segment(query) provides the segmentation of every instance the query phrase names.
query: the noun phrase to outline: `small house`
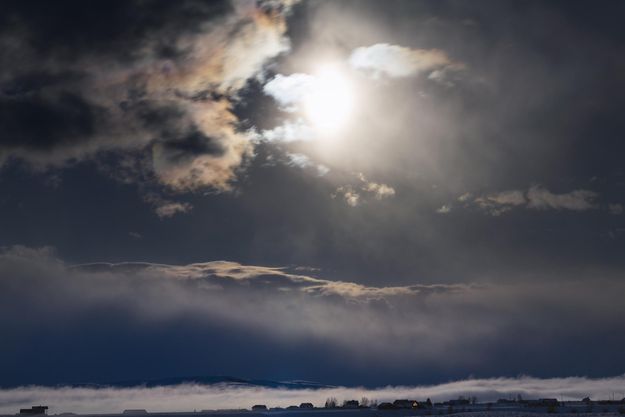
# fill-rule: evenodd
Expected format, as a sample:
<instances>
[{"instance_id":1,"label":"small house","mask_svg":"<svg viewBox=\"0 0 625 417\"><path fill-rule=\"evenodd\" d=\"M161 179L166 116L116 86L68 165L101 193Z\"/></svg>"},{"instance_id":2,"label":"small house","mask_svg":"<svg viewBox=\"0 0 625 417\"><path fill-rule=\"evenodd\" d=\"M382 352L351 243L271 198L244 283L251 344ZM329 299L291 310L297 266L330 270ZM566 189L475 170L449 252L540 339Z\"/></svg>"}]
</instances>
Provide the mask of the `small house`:
<instances>
[{"instance_id":1,"label":"small house","mask_svg":"<svg viewBox=\"0 0 625 417\"><path fill-rule=\"evenodd\" d=\"M404 399L398 399L400 400L395 400L393 403L394 408L399 409L414 409L418 408L419 405L417 401Z\"/></svg>"},{"instance_id":2,"label":"small house","mask_svg":"<svg viewBox=\"0 0 625 417\"><path fill-rule=\"evenodd\" d=\"M22 415L45 415L47 412L48 406L44 406L38 405L40 406L32 406L31 408L27 409L20 409L19 414Z\"/></svg>"},{"instance_id":3,"label":"small house","mask_svg":"<svg viewBox=\"0 0 625 417\"><path fill-rule=\"evenodd\" d=\"M533 400L529 400L527 403L528 406L533 407L555 407L559 406L559 403L557 399L551 398L543 398L541 399Z\"/></svg>"},{"instance_id":4,"label":"small house","mask_svg":"<svg viewBox=\"0 0 625 417\"><path fill-rule=\"evenodd\" d=\"M455 406L463 406L471 404L469 403L471 402L467 399L463 398L459 398L459 399L450 400L445 403L446 405Z\"/></svg>"},{"instance_id":5,"label":"small house","mask_svg":"<svg viewBox=\"0 0 625 417\"><path fill-rule=\"evenodd\" d=\"M359 408L359 404L358 400L348 400L343 403L343 408L351 409L355 409Z\"/></svg>"}]
</instances>

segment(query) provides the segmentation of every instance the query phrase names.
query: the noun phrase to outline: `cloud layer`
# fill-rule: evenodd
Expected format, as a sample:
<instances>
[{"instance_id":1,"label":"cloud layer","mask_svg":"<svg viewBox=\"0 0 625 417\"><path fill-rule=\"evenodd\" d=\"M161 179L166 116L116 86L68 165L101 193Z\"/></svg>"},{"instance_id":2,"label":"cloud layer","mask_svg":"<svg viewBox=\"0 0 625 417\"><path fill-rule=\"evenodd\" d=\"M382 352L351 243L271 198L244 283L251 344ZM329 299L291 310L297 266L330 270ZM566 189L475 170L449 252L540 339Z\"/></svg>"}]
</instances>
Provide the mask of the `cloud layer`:
<instances>
[{"instance_id":1,"label":"cloud layer","mask_svg":"<svg viewBox=\"0 0 625 417\"><path fill-rule=\"evenodd\" d=\"M303 274L304 270L242 265L234 262L218 261L177 266L147 263L100 263L69 267L48 251L14 247L0 255L0 329L12 343L2 347L0 358L3 364L23 375L36 375L37 364L45 359L35 355L32 370L28 364L30 349L18 354L29 343L26 335L38 334L40 326L63 326L68 341L88 340L104 329L115 339L124 334L159 329L166 334L179 334L179 329L220 339L244 335L271 343L274 351L309 340L322 340L329 360L338 360L345 354L357 361L375 362L371 369L387 368L391 370L454 369L461 374L479 365L481 369L531 371L545 366L553 372L568 374L568 369L587 369L583 367L568 368L569 360L557 353L570 343L575 343L579 355L570 359L609 353L623 342L621 317L625 312L619 297L625 289L624 284L604 273L589 284L571 279L568 283L544 282L505 285L483 284L417 284L405 286L368 286L346 281L331 281ZM216 347L201 342L193 355L211 363ZM253 344L231 352L228 360L237 361L243 355L255 355ZM598 337L605 341L602 345L579 343L582 333L587 341ZM54 349L67 349L66 341L56 340L50 347L52 358ZM81 355L100 355L99 348L84 346ZM123 341L131 351L134 345L143 346L140 338ZM529 359L526 354L541 349L543 359ZM11 312L21 310L19 327L15 327ZM506 361L509 357L517 358L512 369ZM132 369L135 364L118 364ZM154 353L169 355L166 349ZM224 329L215 334L214 326Z\"/></svg>"}]
</instances>

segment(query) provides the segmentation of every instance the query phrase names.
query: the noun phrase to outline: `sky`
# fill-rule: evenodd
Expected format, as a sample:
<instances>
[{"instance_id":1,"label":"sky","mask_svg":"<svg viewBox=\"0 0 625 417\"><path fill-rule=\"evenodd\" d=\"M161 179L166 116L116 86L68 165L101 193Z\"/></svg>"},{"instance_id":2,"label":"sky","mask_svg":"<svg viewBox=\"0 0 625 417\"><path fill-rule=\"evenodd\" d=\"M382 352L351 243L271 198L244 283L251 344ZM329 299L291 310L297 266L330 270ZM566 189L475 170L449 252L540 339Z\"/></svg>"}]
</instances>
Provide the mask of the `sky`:
<instances>
[{"instance_id":1,"label":"sky","mask_svg":"<svg viewBox=\"0 0 625 417\"><path fill-rule=\"evenodd\" d=\"M440 386L450 381L504 381L520 390L527 378L564 390L602 392L625 374L625 304L625 172L623 165L625 46L621 18L625 3L606 1L372 1L265 0L54 2L31 0L0 3L0 352L0 388L140 380L178 376L221 375L278 380L308 380L345 387ZM16 391L0 391L0 405L7 405Z\"/></svg>"}]
</instances>

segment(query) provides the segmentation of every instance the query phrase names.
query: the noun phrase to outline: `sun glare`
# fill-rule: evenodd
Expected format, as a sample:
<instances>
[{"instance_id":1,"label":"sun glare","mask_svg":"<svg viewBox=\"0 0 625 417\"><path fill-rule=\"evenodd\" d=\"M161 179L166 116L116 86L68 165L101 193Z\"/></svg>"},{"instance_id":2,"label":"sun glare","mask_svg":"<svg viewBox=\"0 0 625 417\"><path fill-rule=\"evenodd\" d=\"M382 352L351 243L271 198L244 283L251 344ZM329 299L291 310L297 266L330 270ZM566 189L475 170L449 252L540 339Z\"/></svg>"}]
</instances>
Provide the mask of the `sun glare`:
<instances>
[{"instance_id":1,"label":"sun glare","mask_svg":"<svg viewBox=\"0 0 625 417\"><path fill-rule=\"evenodd\" d=\"M304 107L305 115L316 128L326 132L334 132L345 125L352 111L353 105L353 97L349 81L337 69L331 68L324 68L316 74L317 81L314 90L304 99Z\"/></svg>"}]
</instances>

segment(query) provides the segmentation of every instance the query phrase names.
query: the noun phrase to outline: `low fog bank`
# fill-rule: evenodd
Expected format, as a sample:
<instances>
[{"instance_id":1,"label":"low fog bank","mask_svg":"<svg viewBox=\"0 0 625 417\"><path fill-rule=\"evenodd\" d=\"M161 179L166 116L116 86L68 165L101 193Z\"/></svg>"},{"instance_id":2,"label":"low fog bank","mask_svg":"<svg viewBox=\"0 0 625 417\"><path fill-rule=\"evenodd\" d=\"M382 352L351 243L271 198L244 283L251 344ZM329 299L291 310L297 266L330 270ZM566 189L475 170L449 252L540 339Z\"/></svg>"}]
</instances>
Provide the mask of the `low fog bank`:
<instances>
[{"instance_id":1,"label":"low fog bank","mask_svg":"<svg viewBox=\"0 0 625 417\"><path fill-rule=\"evenodd\" d=\"M314 390L310 389L297 390L251 387L237 387L225 385L206 385L184 384L166 387L104 388L84 388L29 386L0 390L0 414L15 414L19 408L39 404L49 405L51 414L66 412L83 413L119 413L126 409L146 409L151 412L191 411L195 410L251 408L254 404L265 404L269 407L285 407L311 401L317 407L323 406L327 398L334 397L340 401L365 397L372 400L385 401L403 398L420 399L431 398L433 402L465 396L476 396L479 401L490 401L519 394L525 398L556 397L565 400L579 400L587 396L596 399L606 399L625 390L625 375L615 377L596 379L577 377L542 379L529 377L478 379L471 379L430 386L390 386L373 389L357 387L340 387Z\"/></svg>"}]
</instances>

